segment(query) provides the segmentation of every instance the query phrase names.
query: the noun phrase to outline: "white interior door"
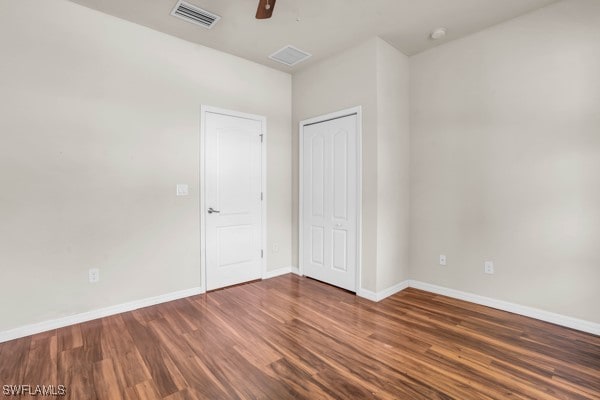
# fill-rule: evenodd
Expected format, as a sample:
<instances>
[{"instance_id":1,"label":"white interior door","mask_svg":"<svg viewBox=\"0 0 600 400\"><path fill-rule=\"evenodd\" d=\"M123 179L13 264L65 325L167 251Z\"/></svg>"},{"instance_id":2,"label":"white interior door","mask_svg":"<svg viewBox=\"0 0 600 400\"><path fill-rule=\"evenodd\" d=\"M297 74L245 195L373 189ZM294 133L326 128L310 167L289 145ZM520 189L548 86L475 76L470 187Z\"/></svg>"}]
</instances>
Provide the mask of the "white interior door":
<instances>
[{"instance_id":1,"label":"white interior door","mask_svg":"<svg viewBox=\"0 0 600 400\"><path fill-rule=\"evenodd\" d=\"M254 119L205 111L204 115L205 149L205 222L206 286L207 290L215 289L261 278L262 274L262 193L261 161L263 126L263 121Z\"/></svg>"},{"instance_id":2,"label":"white interior door","mask_svg":"<svg viewBox=\"0 0 600 400\"><path fill-rule=\"evenodd\" d=\"M351 291L356 291L358 210L357 205L358 184L357 179L358 154L357 147L357 114L347 116L302 126L302 176L301 180L302 240L302 268L305 275Z\"/></svg>"}]
</instances>

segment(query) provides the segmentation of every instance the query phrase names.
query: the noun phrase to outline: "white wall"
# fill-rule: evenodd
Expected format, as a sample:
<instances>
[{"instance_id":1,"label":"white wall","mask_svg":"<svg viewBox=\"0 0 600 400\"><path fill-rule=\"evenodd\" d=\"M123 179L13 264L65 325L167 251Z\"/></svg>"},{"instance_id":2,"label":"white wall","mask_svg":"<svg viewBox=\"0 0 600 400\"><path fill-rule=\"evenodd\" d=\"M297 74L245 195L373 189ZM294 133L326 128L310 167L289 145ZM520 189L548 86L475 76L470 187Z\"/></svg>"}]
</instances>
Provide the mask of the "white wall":
<instances>
[{"instance_id":1,"label":"white wall","mask_svg":"<svg viewBox=\"0 0 600 400\"><path fill-rule=\"evenodd\" d=\"M362 146L363 154L363 184L362 211L363 215L362 274L362 287L375 291L376 283L376 274L377 196L377 123L376 64L377 38L373 38L350 49L309 67L295 74L292 79L293 85L293 144L292 148L293 168L292 190L293 206L293 257L294 265L298 266L298 164L298 123L305 119L360 105L362 106L363 132Z\"/></svg>"},{"instance_id":2,"label":"white wall","mask_svg":"<svg viewBox=\"0 0 600 400\"><path fill-rule=\"evenodd\" d=\"M381 291L408 279L409 259L409 141L410 134L409 117L409 59L383 40L377 40L377 110L378 114L377 155L377 276L377 291Z\"/></svg>"},{"instance_id":3,"label":"white wall","mask_svg":"<svg viewBox=\"0 0 600 400\"><path fill-rule=\"evenodd\" d=\"M411 77L411 278L435 284L600 323L600 251L600 9L600 2L595 0L570 0L558 3L463 39L446 44L410 59ZM495 261L496 275L484 275L483 260ZM448 267L438 266L438 254L447 254Z\"/></svg>"},{"instance_id":4,"label":"white wall","mask_svg":"<svg viewBox=\"0 0 600 400\"><path fill-rule=\"evenodd\" d=\"M375 292L386 289L408 278L408 167L409 135L408 112L408 58L380 38L376 37L294 74L293 79L293 110L294 132L293 154L294 244L297 244L298 208L298 124L301 120L360 105L363 109L362 156L363 169L362 242L362 259L361 288ZM297 265L298 249L294 247L294 261Z\"/></svg>"},{"instance_id":5,"label":"white wall","mask_svg":"<svg viewBox=\"0 0 600 400\"><path fill-rule=\"evenodd\" d=\"M290 75L138 26L62 0L0 1L0 282L0 331L53 318L189 288L200 286L199 213L199 123L201 103L266 116L268 120L268 244L279 244L279 253L268 252L269 269L291 265L291 96ZM101 281L94 285L88 284L87 272L89 267L101 268ZM190 183L191 197L175 197L175 184Z\"/></svg>"},{"instance_id":6,"label":"white wall","mask_svg":"<svg viewBox=\"0 0 600 400\"><path fill-rule=\"evenodd\" d=\"M600 234L600 113L600 1L568 0L410 58L410 141L408 133L407 95L408 67L406 58L377 37L295 74L292 85L291 76L60 0L0 2L0 281L0 330L170 292L199 286L199 105L205 104L268 116L268 269L297 264L298 121L356 105L363 105L363 288L379 292L407 277L600 323L598 238ZM191 197L174 197L175 183L190 183ZM87 269L101 268L101 283L87 284ZM496 261L496 275L483 275L483 260ZM448 255L448 267L437 266L439 253ZM406 187L410 147L410 197Z\"/></svg>"}]
</instances>

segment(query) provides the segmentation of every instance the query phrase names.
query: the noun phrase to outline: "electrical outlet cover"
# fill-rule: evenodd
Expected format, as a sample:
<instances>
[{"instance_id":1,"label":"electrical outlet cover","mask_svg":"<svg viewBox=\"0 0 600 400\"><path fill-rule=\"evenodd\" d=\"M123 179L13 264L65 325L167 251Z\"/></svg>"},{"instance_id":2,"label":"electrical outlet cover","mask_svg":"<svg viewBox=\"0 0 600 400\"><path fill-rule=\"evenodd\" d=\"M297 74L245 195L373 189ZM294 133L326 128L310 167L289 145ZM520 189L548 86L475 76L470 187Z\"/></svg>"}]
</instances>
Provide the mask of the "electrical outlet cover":
<instances>
[{"instance_id":1,"label":"electrical outlet cover","mask_svg":"<svg viewBox=\"0 0 600 400\"><path fill-rule=\"evenodd\" d=\"M188 196L189 194L189 186L186 184L177 184L176 187L176 195L179 196Z\"/></svg>"},{"instance_id":2,"label":"electrical outlet cover","mask_svg":"<svg viewBox=\"0 0 600 400\"><path fill-rule=\"evenodd\" d=\"M100 275L99 275L100 273L98 268L93 268L89 269L89 282L92 283L96 283L99 281Z\"/></svg>"}]
</instances>

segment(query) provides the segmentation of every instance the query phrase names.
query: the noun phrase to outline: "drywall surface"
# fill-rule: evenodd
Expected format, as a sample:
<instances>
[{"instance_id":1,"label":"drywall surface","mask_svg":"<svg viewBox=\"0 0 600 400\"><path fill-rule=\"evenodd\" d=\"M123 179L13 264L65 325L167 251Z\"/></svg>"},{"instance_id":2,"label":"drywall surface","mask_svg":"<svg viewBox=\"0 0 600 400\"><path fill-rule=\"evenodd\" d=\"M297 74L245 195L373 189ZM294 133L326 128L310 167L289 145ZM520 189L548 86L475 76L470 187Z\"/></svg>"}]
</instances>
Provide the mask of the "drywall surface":
<instances>
[{"instance_id":1,"label":"drywall surface","mask_svg":"<svg viewBox=\"0 0 600 400\"><path fill-rule=\"evenodd\" d=\"M293 110L294 132L293 155L294 243L297 243L298 207L298 124L301 120L360 105L363 111L362 152L363 183L362 212L362 257L361 288L374 292L386 289L408 279L409 167L409 69L408 58L380 38L375 37L293 75ZM296 246L293 251L295 266L297 262L298 251Z\"/></svg>"},{"instance_id":2,"label":"drywall surface","mask_svg":"<svg viewBox=\"0 0 600 400\"><path fill-rule=\"evenodd\" d=\"M466 38L452 42L411 58L411 172L410 275L413 279L600 323L600 251L600 73L600 2L593 0L569 0L555 4ZM483 274L486 259L495 262L495 275ZM438 254L447 254L448 266L438 266Z\"/></svg>"},{"instance_id":3,"label":"drywall surface","mask_svg":"<svg viewBox=\"0 0 600 400\"><path fill-rule=\"evenodd\" d=\"M291 76L223 53L193 44L62 0L23 0L0 2L0 195L0 330L200 286L199 187L199 125L201 104L265 115L268 122L268 206L267 225L269 250L276 243L280 252L268 254L268 268L291 266ZM190 197L175 197L177 183L190 184ZM88 268L100 268L100 283L88 284Z\"/></svg>"},{"instance_id":4,"label":"drywall surface","mask_svg":"<svg viewBox=\"0 0 600 400\"><path fill-rule=\"evenodd\" d=\"M382 291L408 279L409 251L409 140L410 135L409 116L409 59L386 42L378 38L377 46L377 157L377 292Z\"/></svg>"},{"instance_id":5,"label":"drywall surface","mask_svg":"<svg viewBox=\"0 0 600 400\"><path fill-rule=\"evenodd\" d=\"M377 93L376 58L378 38L373 38L346 51L328 58L293 75L293 149L292 153L293 161L293 241L294 245L293 254L294 265L298 265L298 151L298 123L305 119L360 105L363 111L362 150L363 173L362 178L363 185L362 210L362 278L361 287L374 291L376 287L377 243Z\"/></svg>"}]
</instances>

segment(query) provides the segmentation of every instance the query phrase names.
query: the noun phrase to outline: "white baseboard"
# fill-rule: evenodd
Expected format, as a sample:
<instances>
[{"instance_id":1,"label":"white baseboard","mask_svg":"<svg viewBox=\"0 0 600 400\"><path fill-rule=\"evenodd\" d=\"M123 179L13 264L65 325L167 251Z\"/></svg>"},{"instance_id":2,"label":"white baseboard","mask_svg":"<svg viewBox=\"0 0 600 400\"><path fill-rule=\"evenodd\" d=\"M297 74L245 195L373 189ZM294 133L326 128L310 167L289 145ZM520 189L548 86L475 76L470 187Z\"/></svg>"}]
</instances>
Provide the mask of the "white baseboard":
<instances>
[{"instance_id":1,"label":"white baseboard","mask_svg":"<svg viewBox=\"0 0 600 400\"><path fill-rule=\"evenodd\" d=\"M406 280L395 285L382 291L375 292L361 288L358 290L357 295L359 296L375 302L378 302L409 287L409 282L410 281Z\"/></svg>"},{"instance_id":2,"label":"white baseboard","mask_svg":"<svg viewBox=\"0 0 600 400\"><path fill-rule=\"evenodd\" d=\"M358 296L374 302L375 302L379 301L376 293L367 289L359 288L356 294Z\"/></svg>"},{"instance_id":3,"label":"white baseboard","mask_svg":"<svg viewBox=\"0 0 600 400\"><path fill-rule=\"evenodd\" d=\"M39 333L109 316L179 299L200 294L205 293L204 286L175 292L125 303L100 309L77 314L37 323L31 324L5 331L0 331L0 343ZM269 271L264 275L263 279L268 279L289 273L299 274L298 268L290 266Z\"/></svg>"},{"instance_id":4,"label":"white baseboard","mask_svg":"<svg viewBox=\"0 0 600 400\"><path fill-rule=\"evenodd\" d=\"M281 267L273 270L267 271L263 274L263 278L261 279L270 279L279 276L287 274L292 273L293 268L292 266L288 266L286 267Z\"/></svg>"},{"instance_id":5,"label":"white baseboard","mask_svg":"<svg viewBox=\"0 0 600 400\"><path fill-rule=\"evenodd\" d=\"M274 270L268 271L264 274L262 279L269 279L290 273L301 276L300 272L298 267L290 266L288 267L284 267L278 268Z\"/></svg>"},{"instance_id":6,"label":"white baseboard","mask_svg":"<svg viewBox=\"0 0 600 400\"><path fill-rule=\"evenodd\" d=\"M538 309L470 293L413 280L408 283L410 287L442 295L501 310L517 314L581 331L597 335L600 335L600 324Z\"/></svg>"},{"instance_id":7,"label":"white baseboard","mask_svg":"<svg viewBox=\"0 0 600 400\"><path fill-rule=\"evenodd\" d=\"M600 324L534 308L487 297L431 284L414 280L407 280L380 292L375 292L360 288L356 295L372 301L378 302L409 287L418 289L485 306L513 313L570 328L600 336Z\"/></svg>"},{"instance_id":8,"label":"white baseboard","mask_svg":"<svg viewBox=\"0 0 600 400\"><path fill-rule=\"evenodd\" d=\"M117 305L77 314L38 323L27 325L6 331L0 332L0 343L27 336L84 322L126 312L187 297L204 293L203 288L197 287L143 299L129 302Z\"/></svg>"},{"instance_id":9,"label":"white baseboard","mask_svg":"<svg viewBox=\"0 0 600 400\"><path fill-rule=\"evenodd\" d=\"M377 302L410 287L470 302L556 324L600 336L600 324L508 302L431 284L413 280L407 280L399 283L389 288L379 292L374 292L364 289L359 289L357 295L372 301ZM204 293L203 288L198 287L133 301L113 306L29 325L5 331L0 332L0 343L27 336L117 314ZM290 273L299 274L298 268L289 266L268 271L262 279L267 279Z\"/></svg>"},{"instance_id":10,"label":"white baseboard","mask_svg":"<svg viewBox=\"0 0 600 400\"><path fill-rule=\"evenodd\" d=\"M389 288L382 291L378 292L378 296L379 300L382 300L399 292L409 287L410 280L406 280L406 281L401 282Z\"/></svg>"}]
</instances>

